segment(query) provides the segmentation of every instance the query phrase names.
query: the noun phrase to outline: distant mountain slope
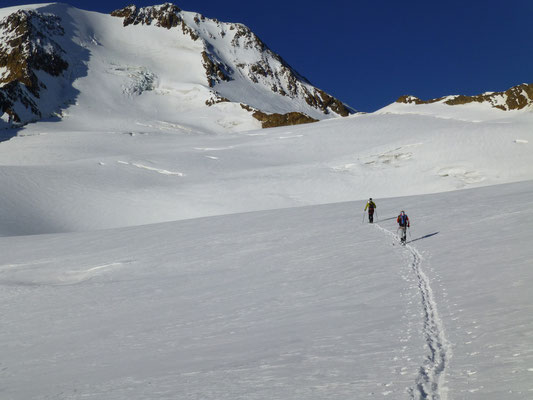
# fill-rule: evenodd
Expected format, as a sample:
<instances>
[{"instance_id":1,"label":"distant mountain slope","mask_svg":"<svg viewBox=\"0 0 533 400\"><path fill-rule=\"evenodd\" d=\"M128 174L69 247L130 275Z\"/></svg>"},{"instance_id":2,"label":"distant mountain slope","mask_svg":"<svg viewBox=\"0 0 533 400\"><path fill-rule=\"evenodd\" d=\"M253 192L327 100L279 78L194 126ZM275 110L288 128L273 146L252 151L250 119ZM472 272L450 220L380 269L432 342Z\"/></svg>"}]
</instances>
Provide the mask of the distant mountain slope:
<instances>
[{"instance_id":1,"label":"distant mountain slope","mask_svg":"<svg viewBox=\"0 0 533 400\"><path fill-rule=\"evenodd\" d=\"M80 92L94 91L93 102L80 105L93 111L92 120L97 119L108 110L113 115L124 114L136 107L146 111L146 103L150 102L156 110L162 110L158 103L167 103L169 109L178 108L178 103L213 115L212 119L220 120L219 113L205 110L221 103L234 103L236 107L226 107L224 113L227 118L235 115L237 119L254 117L265 126L306 122L338 116L346 116L354 112L339 100L312 85L269 48L248 28L241 24L223 23L196 13L183 11L175 5L168 3L158 6L139 8L133 5L113 12L111 16L79 10L63 4L34 5L0 10L0 128L34 121L54 115L65 117L60 110L77 101ZM109 108L96 111L98 107L93 107L102 97L113 98ZM148 92L167 97L149 100L136 99ZM275 116L298 112L299 118ZM193 102L190 96L181 96L186 91L195 94ZM225 125L231 126L231 122L226 120Z\"/></svg>"},{"instance_id":2,"label":"distant mountain slope","mask_svg":"<svg viewBox=\"0 0 533 400\"><path fill-rule=\"evenodd\" d=\"M528 84L524 83L513 87L503 92L489 92L475 96L455 95L442 97L425 101L414 96L408 95L403 96L398 99L396 103L415 104L425 104L440 103L450 105L458 105L472 103L482 103L487 104L495 108L506 111L511 110L520 110L528 108L533 109L533 84Z\"/></svg>"},{"instance_id":3,"label":"distant mountain slope","mask_svg":"<svg viewBox=\"0 0 533 400\"><path fill-rule=\"evenodd\" d=\"M110 15L123 18L123 26L136 25L153 25L169 29L180 27L184 35L189 35L192 39L202 41L204 48L202 55L203 63L206 73L207 84L218 89L226 97L233 101L239 101L233 91L220 87L223 82L251 83L286 97L303 100L310 106L327 114L332 112L346 117L351 111L340 101L312 86L309 81L294 70L278 55L270 50L249 28L242 24L224 23L214 19L210 19L196 13L184 12L174 5L167 3L161 6L138 8L134 5L115 11Z\"/></svg>"}]
</instances>

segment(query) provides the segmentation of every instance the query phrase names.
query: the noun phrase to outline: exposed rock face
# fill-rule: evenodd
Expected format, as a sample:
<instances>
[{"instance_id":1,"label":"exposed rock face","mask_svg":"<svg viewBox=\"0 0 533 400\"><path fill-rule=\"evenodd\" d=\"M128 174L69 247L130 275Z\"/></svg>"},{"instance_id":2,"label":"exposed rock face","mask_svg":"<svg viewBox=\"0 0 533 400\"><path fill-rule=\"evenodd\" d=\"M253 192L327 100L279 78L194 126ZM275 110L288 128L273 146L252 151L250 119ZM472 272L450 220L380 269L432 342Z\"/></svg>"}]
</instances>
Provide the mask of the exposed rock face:
<instances>
[{"instance_id":1,"label":"exposed rock face","mask_svg":"<svg viewBox=\"0 0 533 400\"><path fill-rule=\"evenodd\" d=\"M331 111L342 116L346 116L353 112L339 100L329 95L323 91L312 86L309 81L298 73L277 54L270 50L250 29L243 25L239 24L235 24L230 27L236 31L231 42L233 46L248 49L254 49L261 54L260 61L250 64L237 63L237 67L255 83L264 82L270 87L273 92L294 98L301 97L311 106L327 114Z\"/></svg>"},{"instance_id":2,"label":"exposed rock face","mask_svg":"<svg viewBox=\"0 0 533 400\"><path fill-rule=\"evenodd\" d=\"M59 76L68 68L68 64L63 57L65 52L53 38L64 35L60 18L52 15L43 15L33 11L25 11L21 10L10 15L0 21L0 69L5 70L0 76L0 116L12 122L24 122L43 117L36 102L40 95L40 91L47 88L36 76L36 71L42 71L52 76Z\"/></svg>"},{"instance_id":3,"label":"exposed rock face","mask_svg":"<svg viewBox=\"0 0 533 400\"><path fill-rule=\"evenodd\" d=\"M304 113L298 112L291 112L283 114L276 113L270 114L265 113L255 109L247 105L241 103L241 107L247 111L252 112L252 116L258 120L262 123L262 128L268 128L284 126L304 124L308 123L317 122L318 120L310 117Z\"/></svg>"},{"instance_id":4,"label":"exposed rock face","mask_svg":"<svg viewBox=\"0 0 533 400\"><path fill-rule=\"evenodd\" d=\"M274 114L267 114L259 111L253 112L253 117L261 122L263 128L279 127L280 126L296 125L308 123L317 122L318 120L310 117L303 113L297 112L292 112L284 114L272 113Z\"/></svg>"},{"instance_id":5,"label":"exposed rock face","mask_svg":"<svg viewBox=\"0 0 533 400\"><path fill-rule=\"evenodd\" d=\"M188 35L194 40L202 40L204 47L202 54L202 63L206 73L207 84L215 90L218 83L229 82L239 77L245 77L253 84L263 86L273 92L291 99L302 99L310 106L325 114L334 113L342 116L346 116L354 112L340 101L321 90L314 87L303 77L294 70L278 55L270 50L262 40L243 24L223 23L217 20L207 18L199 14L184 12L178 7L169 3L159 6L139 8L133 5L114 11L111 15L122 18L124 26L140 24L159 26L169 29L180 26L183 33ZM250 61L244 63L238 56L247 55L243 58ZM230 48L230 52L221 50L221 47ZM242 99L232 98L231 101L240 101Z\"/></svg>"},{"instance_id":6,"label":"exposed rock face","mask_svg":"<svg viewBox=\"0 0 533 400\"><path fill-rule=\"evenodd\" d=\"M230 100L217 94L218 93L214 92L212 93L212 97L205 101L205 104L208 106L213 106L213 105L225 102L230 102Z\"/></svg>"},{"instance_id":7,"label":"exposed rock face","mask_svg":"<svg viewBox=\"0 0 533 400\"><path fill-rule=\"evenodd\" d=\"M209 87L214 87L218 83L222 81L231 81L230 74L231 68L219 61L217 58L205 51L202 52L203 65L206 72Z\"/></svg>"},{"instance_id":8,"label":"exposed rock face","mask_svg":"<svg viewBox=\"0 0 533 400\"><path fill-rule=\"evenodd\" d=\"M131 5L122 9L116 10L111 13L112 16L124 18L123 24L125 27L129 25L136 25L140 24L145 25L152 25L169 29L176 27L181 26L183 33L189 35L194 40L198 40L198 37L193 30L189 28L182 18L181 14L181 9L175 5L170 3L166 3L162 5L157 6L138 8L134 5Z\"/></svg>"},{"instance_id":9,"label":"exposed rock face","mask_svg":"<svg viewBox=\"0 0 533 400\"><path fill-rule=\"evenodd\" d=\"M131 5L122 9L113 11L110 15L124 18L123 26L142 24L145 25L153 25L163 27L168 29L180 25L182 21L180 14L181 9L173 4L165 3L164 5L151 7L138 8L134 5Z\"/></svg>"},{"instance_id":10,"label":"exposed rock face","mask_svg":"<svg viewBox=\"0 0 533 400\"><path fill-rule=\"evenodd\" d=\"M463 95L449 96L424 101L414 96L402 96L397 101L398 103L415 104L420 104L443 103L449 105L457 105L475 102L480 103L487 103L494 107L505 111L512 110L520 110L533 105L533 84L522 84L513 87L503 92L498 92L486 93L474 96L467 96Z\"/></svg>"}]
</instances>

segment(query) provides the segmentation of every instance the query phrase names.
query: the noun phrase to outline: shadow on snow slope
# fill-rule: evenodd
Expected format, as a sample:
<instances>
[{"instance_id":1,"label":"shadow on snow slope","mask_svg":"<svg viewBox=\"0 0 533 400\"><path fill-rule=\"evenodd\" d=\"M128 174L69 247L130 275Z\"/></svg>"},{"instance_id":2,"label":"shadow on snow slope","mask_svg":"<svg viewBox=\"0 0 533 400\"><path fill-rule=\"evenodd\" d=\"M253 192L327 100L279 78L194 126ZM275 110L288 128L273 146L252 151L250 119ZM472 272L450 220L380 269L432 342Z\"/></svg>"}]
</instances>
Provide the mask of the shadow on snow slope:
<instances>
[{"instance_id":1,"label":"shadow on snow slope","mask_svg":"<svg viewBox=\"0 0 533 400\"><path fill-rule=\"evenodd\" d=\"M438 234L440 232L436 232L428 234L427 234L423 236L413 239L409 241L407 241L407 243L411 243L416 241L431 237Z\"/></svg>"}]
</instances>

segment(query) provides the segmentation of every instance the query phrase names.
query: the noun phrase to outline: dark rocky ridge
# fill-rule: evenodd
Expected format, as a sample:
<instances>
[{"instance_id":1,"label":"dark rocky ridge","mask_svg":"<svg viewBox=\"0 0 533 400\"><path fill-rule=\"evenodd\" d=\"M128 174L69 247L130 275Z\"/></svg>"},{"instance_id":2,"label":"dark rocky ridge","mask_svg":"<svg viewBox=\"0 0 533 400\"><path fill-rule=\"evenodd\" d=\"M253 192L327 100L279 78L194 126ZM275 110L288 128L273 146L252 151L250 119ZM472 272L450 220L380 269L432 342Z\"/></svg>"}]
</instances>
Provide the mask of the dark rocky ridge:
<instances>
[{"instance_id":1,"label":"dark rocky ridge","mask_svg":"<svg viewBox=\"0 0 533 400\"><path fill-rule=\"evenodd\" d=\"M291 112L283 114L275 113L271 114L267 114L260 111L256 111L251 115L255 118L261 122L263 128L268 128L284 126L296 125L317 122L318 120L311 117L303 113L299 112Z\"/></svg>"},{"instance_id":2,"label":"dark rocky ridge","mask_svg":"<svg viewBox=\"0 0 533 400\"><path fill-rule=\"evenodd\" d=\"M131 5L121 9L113 11L110 15L117 17L124 18L123 25L125 26L142 24L143 25L152 25L169 29L180 26L185 34L190 35L193 40L197 40L198 37L193 30L189 28L180 15L181 9L175 5L170 3L165 3L164 5L157 7L147 7L139 8L135 5Z\"/></svg>"},{"instance_id":3,"label":"dark rocky ridge","mask_svg":"<svg viewBox=\"0 0 533 400\"><path fill-rule=\"evenodd\" d=\"M180 8L170 3L166 3L161 8L149 7L139 9L136 5L131 5L122 9L116 10L111 13L112 16L124 18L123 26L142 24L147 26L152 24L169 29L177 26L183 22L179 14L181 10Z\"/></svg>"},{"instance_id":4,"label":"dark rocky ridge","mask_svg":"<svg viewBox=\"0 0 533 400\"><path fill-rule=\"evenodd\" d=\"M262 128L268 128L303 124L317 122L319 121L303 113L299 112L291 112L283 114L275 113L269 114L255 109L247 105L241 103L241 107L247 111L252 112L252 116L256 119L262 123Z\"/></svg>"},{"instance_id":5,"label":"dark rocky ridge","mask_svg":"<svg viewBox=\"0 0 533 400\"><path fill-rule=\"evenodd\" d=\"M428 104L440 102L449 105L457 105L466 104L474 102L481 103L488 103L493 107L506 111L511 110L520 110L533 105L533 84L521 84L502 92L498 92L488 93L472 96L459 95L442 97L425 101L413 96L406 95L399 98L396 102L408 104Z\"/></svg>"},{"instance_id":6,"label":"dark rocky ridge","mask_svg":"<svg viewBox=\"0 0 533 400\"><path fill-rule=\"evenodd\" d=\"M24 122L20 114L22 112L31 114L33 120L43 117L35 101L40 97L40 91L47 88L38 78L35 71L42 71L52 76L58 77L68 68L69 64L63 57L65 52L53 38L65 34L59 17L51 15L43 15L33 11L25 11L21 10L6 17L0 21L0 32L5 39L0 44L0 67L4 67L6 71L0 78L0 115L7 114L12 122ZM24 109L16 105L21 104Z\"/></svg>"}]
</instances>

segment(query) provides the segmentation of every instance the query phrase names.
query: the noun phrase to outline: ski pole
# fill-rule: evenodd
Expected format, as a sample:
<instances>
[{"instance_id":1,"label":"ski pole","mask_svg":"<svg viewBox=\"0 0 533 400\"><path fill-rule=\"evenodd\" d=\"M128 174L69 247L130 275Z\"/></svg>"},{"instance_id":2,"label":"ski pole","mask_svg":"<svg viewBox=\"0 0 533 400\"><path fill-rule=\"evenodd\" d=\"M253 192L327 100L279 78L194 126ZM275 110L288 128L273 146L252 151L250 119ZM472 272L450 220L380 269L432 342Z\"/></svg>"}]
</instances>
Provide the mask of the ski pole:
<instances>
[{"instance_id":1,"label":"ski pole","mask_svg":"<svg viewBox=\"0 0 533 400\"><path fill-rule=\"evenodd\" d=\"M362 225L363 223L364 225L365 216L366 212L364 210L363 215Z\"/></svg>"}]
</instances>

